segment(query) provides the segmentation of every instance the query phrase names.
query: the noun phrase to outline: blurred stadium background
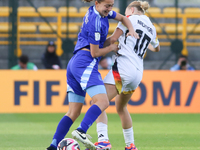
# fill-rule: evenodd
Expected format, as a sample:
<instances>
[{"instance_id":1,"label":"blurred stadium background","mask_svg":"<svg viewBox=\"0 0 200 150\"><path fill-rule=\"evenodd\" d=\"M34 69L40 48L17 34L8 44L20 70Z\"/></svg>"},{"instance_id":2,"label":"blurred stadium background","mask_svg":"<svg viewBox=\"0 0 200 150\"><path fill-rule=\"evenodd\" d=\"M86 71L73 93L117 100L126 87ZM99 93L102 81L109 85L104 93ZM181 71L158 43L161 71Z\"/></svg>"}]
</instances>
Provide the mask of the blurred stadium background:
<instances>
[{"instance_id":1,"label":"blurred stadium background","mask_svg":"<svg viewBox=\"0 0 200 150\"><path fill-rule=\"evenodd\" d=\"M78 33L81 25L82 19L86 12L88 7L94 3L84 3L80 0L5 0L1 0L0 3L0 69L8 69L17 63L17 59L22 53L26 54L30 57L30 61L36 64L40 70L42 69L41 58L42 53L45 51L48 41L52 40L56 42L57 48L57 54L61 57L64 68L66 67L68 61L72 55L73 47L76 42ZM200 51L199 53L200 39L200 20L199 16L200 10L200 0L152 0L146 0L152 5L147 14L155 24L161 47L161 52L154 54L148 51L144 61L144 65L145 69L153 70L162 69L167 70L176 63L177 58L180 53L188 55L189 62L195 69L200 69ZM132 1L130 0L115 0L114 10L123 14L126 6ZM118 22L111 21L110 25L109 34L113 32Z\"/></svg>"}]
</instances>

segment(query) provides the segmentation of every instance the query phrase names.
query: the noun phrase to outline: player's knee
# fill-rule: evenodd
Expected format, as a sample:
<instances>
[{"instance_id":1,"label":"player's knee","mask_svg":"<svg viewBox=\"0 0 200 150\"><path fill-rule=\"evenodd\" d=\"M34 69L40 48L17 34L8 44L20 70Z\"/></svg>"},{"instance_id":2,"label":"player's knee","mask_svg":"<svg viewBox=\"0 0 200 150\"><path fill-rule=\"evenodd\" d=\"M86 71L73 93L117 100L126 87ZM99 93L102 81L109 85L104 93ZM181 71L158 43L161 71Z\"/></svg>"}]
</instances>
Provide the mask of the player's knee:
<instances>
[{"instance_id":1,"label":"player's knee","mask_svg":"<svg viewBox=\"0 0 200 150\"><path fill-rule=\"evenodd\" d=\"M96 104L100 107L101 111L103 111L109 106L109 102L108 99L102 99L101 101Z\"/></svg>"},{"instance_id":2,"label":"player's knee","mask_svg":"<svg viewBox=\"0 0 200 150\"><path fill-rule=\"evenodd\" d=\"M104 101L106 102L104 102L105 104L106 109L109 105L109 100L108 99Z\"/></svg>"},{"instance_id":3,"label":"player's knee","mask_svg":"<svg viewBox=\"0 0 200 150\"><path fill-rule=\"evenodd\" d=\"M118 114L121 114L125 112L126 108L126 107L117 106L116 109Z\"/></svg>"},{"instance_id":4,"label":"player's knee","mask_svg":"<svg viewBox=\"0 0 200 150\"><path fill-rule=\"evenodd\" d=\"M73 111L75 112L71 111L68 111L66 114L67 116L71 118L73 122L78 118L81 112L79 111Z\"/></svg>"},{"instance_id":5,"label":"player's knee","mask_svg":"<svg viewBox=\"0 0 200 150\"><path fill-rule=\"evenodd\" d=\"M104 105L105 110L109 105L109 100L107 99L105 99L103 103Z\"/></svg>"}]
</instances>

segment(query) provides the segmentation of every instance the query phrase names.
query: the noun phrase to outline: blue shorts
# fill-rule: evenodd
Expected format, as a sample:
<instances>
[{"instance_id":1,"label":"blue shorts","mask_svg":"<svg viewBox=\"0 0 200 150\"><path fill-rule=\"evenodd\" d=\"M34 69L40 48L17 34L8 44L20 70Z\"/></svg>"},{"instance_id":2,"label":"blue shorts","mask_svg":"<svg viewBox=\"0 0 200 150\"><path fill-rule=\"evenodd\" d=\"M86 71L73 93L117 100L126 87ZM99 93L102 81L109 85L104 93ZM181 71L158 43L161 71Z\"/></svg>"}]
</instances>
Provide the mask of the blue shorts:
<instances>
[{"instance_id":1,"label":"blue shorts","mask_svg":"<svg viewBox=\"0 0 200 150\"><path fill-rule=\"evenodd\" d=\"M98 71L98 62L99 62L97 58L93 58L90 53L89 51L79 50L70 60L67 67L67 92L72 92L78 95L85 97L86 91L87 88L98 85L104 85L101 75ZM102 93L102 91L99 91L99 93Z\"/></svg>"}]
</instances>

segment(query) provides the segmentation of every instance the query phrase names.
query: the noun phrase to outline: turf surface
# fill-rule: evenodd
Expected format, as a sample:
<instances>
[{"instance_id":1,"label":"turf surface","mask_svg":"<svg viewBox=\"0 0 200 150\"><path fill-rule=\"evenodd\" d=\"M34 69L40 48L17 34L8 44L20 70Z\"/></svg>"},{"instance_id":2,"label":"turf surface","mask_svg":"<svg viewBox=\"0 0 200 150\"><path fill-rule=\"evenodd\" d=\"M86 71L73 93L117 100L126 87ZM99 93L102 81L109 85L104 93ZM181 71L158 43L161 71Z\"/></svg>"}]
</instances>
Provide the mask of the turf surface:
<instances>
[{"instance_id":1,"label":"turf surface","mask_svg":"<svg viewBox=\"0 0 200 150\"><path fill-rule=\"evenodd\" d=\"M132 114L134 132L135 134L135 144L139 150L200 150L200 114ZM0 150L44 150L50 143L58 123L64 114L0 114ZM112 150L124 150L125 146L119 117L115 114L108 114L109 123L108 124L109 135L110 141L112 145ZM96 142L97 138L96 129L96 123L87 131L93 137L92 141ZM71 137L71 132L78 126L84 115L82 113L81 115L71 128L68 135L65 137ZM81 144L81 150L85 150L84 146Z\"/></svg>"}]
</instances>

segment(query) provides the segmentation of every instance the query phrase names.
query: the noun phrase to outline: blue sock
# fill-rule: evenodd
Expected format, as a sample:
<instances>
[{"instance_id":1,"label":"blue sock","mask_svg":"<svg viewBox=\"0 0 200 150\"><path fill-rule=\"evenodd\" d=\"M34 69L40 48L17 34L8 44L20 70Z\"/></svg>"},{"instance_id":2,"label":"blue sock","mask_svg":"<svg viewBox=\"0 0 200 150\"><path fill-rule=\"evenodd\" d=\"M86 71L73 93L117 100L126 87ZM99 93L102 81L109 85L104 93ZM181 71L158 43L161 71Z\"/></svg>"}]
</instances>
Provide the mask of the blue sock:
<instances>
[{"instance_id":1,"label":"blue sock","mask_svg":"<svg viewBox=\"0 0 200 150\"><path fill-rule=\"evenodd\" d=\"M52 141L51 146L56 147L57 147L58 143L63 139L68 132L70 128L73 123L73 121L68 116L64 116L60 121L57 127L57 129L55 133Z\"/></svg>"},{"instance_id":2,"label":"blue sock","mask_svg":"<svg viewBox=\"0 0 200 150\"><path fill-rule=\"evenodd\" d=\"M77 129L82 132L86 133L88 129L98 117L102 112L100 108L96 105L92 105L88 110L85 115L80 125Z\"/></svg>"}]
</instances>

